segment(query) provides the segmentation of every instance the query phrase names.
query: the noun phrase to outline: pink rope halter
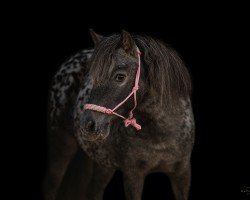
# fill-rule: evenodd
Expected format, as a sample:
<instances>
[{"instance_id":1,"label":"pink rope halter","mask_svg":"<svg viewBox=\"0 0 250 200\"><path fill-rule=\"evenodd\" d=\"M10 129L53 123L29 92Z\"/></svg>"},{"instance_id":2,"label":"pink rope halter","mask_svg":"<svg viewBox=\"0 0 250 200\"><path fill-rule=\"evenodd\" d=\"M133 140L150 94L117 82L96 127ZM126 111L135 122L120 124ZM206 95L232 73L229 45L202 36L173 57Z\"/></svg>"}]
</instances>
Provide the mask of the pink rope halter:
<instances>
[{"instance_id":1,"label":"pink rope halter","mask_svg":"<svg viewBox=\"0 0 250 200\"><path fill-rule=\"evenodd\" d=\"M135 118L133 116L133 112L137 105L137 97L136 95L139 88L140 70L141 66L140 57L141 52L139 51L138 47L136 47L138 58L138 66L136 75L135 80L134 86L131 92L125 99L112 109L111 109L93 104L85 104L84 107L85 110L91 110L99 112L110 115L115 115L118 117L122 118L124 121L125 127L128 127L130 124L138 130L141 130L141 126L137 123ZM116 110L126 102L133 94L134 96L134 106L130 112L129 111L129 116L128 119L114 111Z\"/></svg>"}]
</instances>

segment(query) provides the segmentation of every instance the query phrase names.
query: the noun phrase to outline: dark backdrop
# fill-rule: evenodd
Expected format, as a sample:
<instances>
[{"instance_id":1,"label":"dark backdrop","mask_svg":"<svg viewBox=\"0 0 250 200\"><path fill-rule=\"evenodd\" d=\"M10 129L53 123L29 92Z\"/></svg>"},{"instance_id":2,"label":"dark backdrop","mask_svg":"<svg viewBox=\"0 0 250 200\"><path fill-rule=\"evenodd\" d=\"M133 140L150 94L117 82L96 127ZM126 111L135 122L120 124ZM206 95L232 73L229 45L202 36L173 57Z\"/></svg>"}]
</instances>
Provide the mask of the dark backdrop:
<instances>
[{"instance_id":1,"label":"dark backdrop","mask_svg":"<svg viewBox=\"0 0 250 200\"><path fill-rule=\"evenodd\" d=\"M227 19L220 10L206 10L202 8L194 12L189 10L184 11L176 7L168 7L156 9L152 7L144 11L139 6L139 10L106 10L98 11L93 8L84 7L78 11L54 9L33 10L24 16L15 18L14 34L21 43L14 46L16 53L22 54L14 71L9 73L19 81L12 88L22 92L13 97L14 102L13 107L21 110L18 119L18 125L9 127L26 130L19 137L24 140L21 144L22 154L22 162L17 161L20 166L17 171L21 178L12 179L16 188L23 186L21 193L28 199L39 195L40 184L45 172L46 158L46 122L48 89L51 78L61 64L69 56L80 49L92 47L92 42L88 32L88 28L93 28L98 34L108 35L125 29L130 32L149 35L158 38L171 45L179 52L190 71L193 82L193 105L196 124L196 140L192 160L192 183L190 199L215 199L230 194L230 190L224 187L229 181L233 182L232 174L236 174L240 179L240 186L249 184L249 174L247 165L244 160L240 160L241 170L236 172L227 170L231 163L227 161L234 157L225 146L229 146L227 138L233 135L234 131L229 127L226 118L228 106L226 95L229 89L227 82L231 67L225 63L224 50L225 34ZM173 199L167 177L162 174L154 174L146 178L143 199ZM105 193L105 199L123 199L122 178L122 173L117 173L112 180ZM12 157L19 157L19 152L15 151ZM239 183L235 189L239 194ZM248 154L243 152L243 157Z\"/></svg>"}]
</instances>

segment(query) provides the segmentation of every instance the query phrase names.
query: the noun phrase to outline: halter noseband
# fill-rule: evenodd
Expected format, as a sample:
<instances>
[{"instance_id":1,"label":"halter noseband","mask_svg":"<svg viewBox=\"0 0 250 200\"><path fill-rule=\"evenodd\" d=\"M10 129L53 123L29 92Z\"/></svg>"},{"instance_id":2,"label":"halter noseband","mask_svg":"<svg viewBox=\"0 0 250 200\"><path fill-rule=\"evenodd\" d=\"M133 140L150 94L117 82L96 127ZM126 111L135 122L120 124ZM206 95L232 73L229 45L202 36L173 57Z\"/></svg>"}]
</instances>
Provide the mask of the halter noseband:
<instances>
[{"instance_id":1,"label":"halter noseband","mask_svg":"<svg viewBox=\"0 0 250 200\"><path fill-rule=\"evenodd\" d=\"M111 109L93 104L85 104L84 106L84 110L91 110L99 112L110 115L115 115L123 119L124 119L125 128L126 126L127 128L130 124L138 130L141 130L141 126L137 123L135 118L133 116L133 112L137 105L137 97L136 95L139 88L140 70L141 66L140 57L141 52L139 51L138 47L136 47L138 58L138 66L136 75L135 80L134 86L131 92L123 101L118 104L115 108ZM130 112L129 111L129 116L128 119L114 111L116 110L128 100L133 94L134 96L134 106Z\"/></svg>"}]
</instances>

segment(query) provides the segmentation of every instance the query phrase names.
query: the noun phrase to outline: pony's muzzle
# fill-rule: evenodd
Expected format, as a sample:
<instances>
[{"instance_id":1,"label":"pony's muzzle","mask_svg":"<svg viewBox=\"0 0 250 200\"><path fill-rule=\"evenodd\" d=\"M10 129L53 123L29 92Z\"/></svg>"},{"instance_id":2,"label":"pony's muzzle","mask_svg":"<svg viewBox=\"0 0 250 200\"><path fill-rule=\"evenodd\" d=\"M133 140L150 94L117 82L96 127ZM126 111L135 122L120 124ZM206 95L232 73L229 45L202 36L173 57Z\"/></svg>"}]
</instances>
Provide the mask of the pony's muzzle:
<instances>
[{"instance_id":1,"label":"pony's muzzle","mask_svg":"<svg viewBox=\"0 0 250 200\"><path fill-rule=\"evenodd\" d=\"M83 117L83 119L81 125L82 133L88 134L92 134L95 135L99 133L100 131L101 133L101 128L98 124L97 121L92 118L88 117Z\"/></svg>"},{"instance_id":2,"label":"pony's muzzle","mask_svg":"<svg viewBox=\"0 0 250 200\"><path fill-rule=\"evenodd\" d=\"M106 135L106 132L110 132L108 128L110 123L110 119L106 115L102 113L98 113L94 111L86 110L83 114L81 118L81 122L80 129L81 134L85 137L94 138L99 136L100 135Z\"/></svg>"},{"instance_id":3,"label":"pony's muzzle","mask_svg":"<svg viewBox=\"0 0 250 200\"><path fill-rule=\"evenodd\" d=\"M92 120L88 120L90 121L86 121L84 125L84 130L87 132L91 132L95 133L99 132L99 128L97 127L95 122Z\"/></svg>"}]
</instances>

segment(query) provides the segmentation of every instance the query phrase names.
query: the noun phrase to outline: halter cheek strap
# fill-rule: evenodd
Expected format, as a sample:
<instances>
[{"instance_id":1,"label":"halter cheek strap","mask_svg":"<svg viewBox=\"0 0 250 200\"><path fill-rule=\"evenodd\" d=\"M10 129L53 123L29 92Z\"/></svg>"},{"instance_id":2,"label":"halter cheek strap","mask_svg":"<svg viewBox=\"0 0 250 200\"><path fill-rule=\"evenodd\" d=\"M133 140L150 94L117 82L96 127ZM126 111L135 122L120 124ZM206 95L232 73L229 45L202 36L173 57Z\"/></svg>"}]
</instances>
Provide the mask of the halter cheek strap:
<instances>
[{"instance_id":1,"label":"halter cheek strap","mask_svg":"<svg viewBox=\"0 0 250 200\"><path fill-rule=\"evenodd\" d=\"M127 128L130 124L138 130L141 130L141 126L137 123L135 118L133 116L133 112L137 105L137 92L139 88L140 71L141 65L140 58L140 54L141 54L138 48L139 47L136 47L138 58L138 66L136 74L134 86L131 92L125 99L112 109L111 109L93 104L85 104L84 106L84 110L91 110L103 113L109 115L115 115L118 117L122 118L124 121L125 128L126 126ZM134 98L134 106L130 112L129 111L129 116L128 119L114 111L116 110L124 104L133 94Z\"/></svg>"}]
</instances>

